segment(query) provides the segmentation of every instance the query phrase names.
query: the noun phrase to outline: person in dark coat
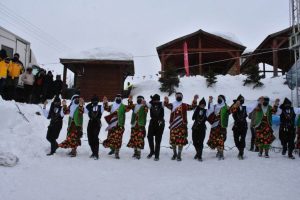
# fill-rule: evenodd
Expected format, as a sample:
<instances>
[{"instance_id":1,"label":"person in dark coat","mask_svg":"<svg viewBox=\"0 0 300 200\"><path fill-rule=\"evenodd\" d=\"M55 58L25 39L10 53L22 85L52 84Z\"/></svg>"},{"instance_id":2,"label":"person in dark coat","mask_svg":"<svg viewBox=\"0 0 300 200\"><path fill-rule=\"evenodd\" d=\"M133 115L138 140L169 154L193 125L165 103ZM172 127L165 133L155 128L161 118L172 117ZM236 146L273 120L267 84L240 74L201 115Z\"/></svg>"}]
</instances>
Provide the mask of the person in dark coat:
<instances>
[{"instance_id":1,"label":"person in dark coat","mask_svg":"<svg viewBox=\"0 0 300 200\"><path fill-rule=\"evenodd\" d=\"M202 98L202 99L199 103L199 104L196 108L192 117L192 120L194 120L194 123L192 127L192 136L193 144L195 148L196 151L196 155L194 157L194 159L196 159L200 161L202 161L203 143L205 138L206 132L206 124L205 124L207 120L207 110L205 109L206 105L206 102L204 98Z\"/></svg>"},{"instance_id":2,"label":"person in dark coat","mask_svg":"<svg viewBox=\"0 0 300 200\"><path fill-rule=\"evenodd\" d=\"M50 124L49 124L46 138L50 143L51 144L51 148L50 153L47 154L47 156L49 156L53 155L58 147L58 144L56 140L58 139L60 132L62 128L63 122L64 113L63 109L61 105L61 100L59 97L55 97L52 103L51 104L50 109L48 112L46 109L47 101L45 101L43 109L43 112L45 116L48 119L50 119Z\"/></svg>"},{"instance_id":3,"label":"person in dark coat","mask_svg":"<svg viewBox=\"0 0 300 200\"><path fill-rule=\"evenodd\" d=\"M53 92L53 75L51 71L48 71L45 77L43 87L43 94L44 100L47 99L52 98L53 94L52 96Z\"/></svg>"},{"instance_id":4,"label":"person in dark coat","mask_svg":"<svg viewBox=\"0 0 300 200\"><path fill-rule=\"evenodd\" d=\"M164 129L165 127L164 112L164 108L163 104L160 100L160 96L158 94L154 94L156 95L151 96L151 101L149 102L150 114L151 119L150 122L148 129L148 134L147 138L149 143L150 153L147 157L148 159L152 158L153 154L155 156L154 160L157 161L159 160L160 150L160 146ZM155 145L154 142L154 136L155 138Z\"/></svg>"},{"instance_id":5,"label":"person in dark coat","mask_svg":"<svg viewBox=\"0 0 300 200\"><path fill-rule=\"evenodd\" d=\"M101 127L101 118L102 114L104 111L104 107L100 105L98 105L99 103L99 97L95 95L94 95L92 99L91 98L91 103L89 103L86 107L85 111L88 115L89 116L89 120L87 130L88 142L90 146L92 153L93 154L89 157L94 159L97 160L99 159L99 138L98 138Z\"/></svg>"},{"instance_id":6,"label":"person in dark coat","mask_svg":"<svg viewBox=\"0 0 300 200\"><path fill-rule=\"evenodd\" d=\"M43 96L43 87L45 79L45 72L46 71L42 70L36 75L35 79L33 92L34 94L33 93L34 99L34 103L40 103L42 99L46 99Z\"/></svg>"},{"instance_id":7,"label":"person in dark coat","mask_svg":"<svg viewBox=\"0 0 300 200\"><path fill-rule=\"evenodd\" d=\"M234 140L236 146L239 152L238 157L240 160L244 159L244 155L245 141L248 128L247 118L248 116L247 108L248 107L244 106L244 97L241 95L240 94L236 100L234 100L234 104L231 106L230 111L232 114L234 120L234 124L232 130L233 130Z\"/></svg>"},{"instance_id":8,"label":"person in dark coat","mask_svg":"<svg viewBox=\"0 0 300 200\"><path fill-rule=\"evenodd\" d=\"M293 157L293 152L295 148L295 136L296 138L295 121L296 115L300 114L300 109L292 107L292 102L287 98L285 98L284 101L279 107L275 115L279 115L280 117L279 140L280 139L283 148L282 151L282 155L286 155L286 154L288 150L288 158L293 159L295 159L294 155Z\"/></svg>"},{"instance_id":9,"label":"person in dark coat","mask_svg":"<svg viewBox=\"0 0 300 200\"><path fill-rule=\"evenodd\" d=\"M63 85L63 80L62 82L61 77L62 76L58 75L57 74L56 79L53 84L54 94L56 95L60 95L62 93Z\"/></svg>"}]
</instances>

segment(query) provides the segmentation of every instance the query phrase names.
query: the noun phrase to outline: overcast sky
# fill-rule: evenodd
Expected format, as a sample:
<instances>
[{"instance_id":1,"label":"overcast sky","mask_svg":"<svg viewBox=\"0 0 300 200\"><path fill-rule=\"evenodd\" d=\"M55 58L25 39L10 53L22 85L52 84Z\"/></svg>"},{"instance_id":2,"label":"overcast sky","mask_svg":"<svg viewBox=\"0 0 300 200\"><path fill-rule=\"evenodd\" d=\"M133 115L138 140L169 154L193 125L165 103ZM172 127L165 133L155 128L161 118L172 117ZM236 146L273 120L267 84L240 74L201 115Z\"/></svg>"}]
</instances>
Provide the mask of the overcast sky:
<instances>
[{"instance_id":1,"label":"overcast sky","mask_svg":"<svg viewBox=\"0 0 300 200\"><path fill-rule=\"evenodd\" d=\"M71 51L77 52L98 47L111 47L126 51L136 56L157 54L156 47L178 37L191 33L200 29L210 32L232 33L240 40L242 44L250 49L256 48L267 35L285 28L289 27L289 0L283 0L105 0L0 0L1 10L6 9L2 4L15 11L10 14L0 13L0 25L31 42L33 50L39 63L58 63L60 57L67 54ZM160 68L160 63L157 56L134 59L135 63L136 75L142 75L155 74ZM18 14L36 26L36 27L26 26L15 19L14 14ZM57 70L62 67L53 64L46 67ZM52 38L36 30L37 27L52 36ZM57 50L64 47L63 51Z\"/></svg>"}]
</instances>

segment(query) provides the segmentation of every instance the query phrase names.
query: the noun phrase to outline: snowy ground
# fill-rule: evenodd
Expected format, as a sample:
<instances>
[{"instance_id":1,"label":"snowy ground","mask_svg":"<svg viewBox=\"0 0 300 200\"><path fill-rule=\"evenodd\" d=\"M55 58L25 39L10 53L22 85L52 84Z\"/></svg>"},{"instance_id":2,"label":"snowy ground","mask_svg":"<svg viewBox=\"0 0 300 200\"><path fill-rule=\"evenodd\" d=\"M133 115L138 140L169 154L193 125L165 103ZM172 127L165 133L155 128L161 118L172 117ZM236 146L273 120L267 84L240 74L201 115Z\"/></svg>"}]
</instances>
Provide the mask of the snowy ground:
<instances>
[{"instance_id":1,"label":"snowy ground","mask_svg":"<svg viewBox=\"0 0 300 200\"><path fill-rule=\"evenodd\" d=\"M0 199L6 200L27 199L31 200L106 199L170 199L174 200L189 199L250 199L264 200L271 199L297 199L299 195L300 173L299 169L300 159L290 160L278 153L270 152L271 159L259 158L256 153L246 151L246 159L241 161L236 158L238 150L225 151L225 161L218 161L215 157L215 152L206 148L204 152L204 159L203 163L193 160L194 150L192 145L186 146L183 152L183 162L170 161L172 150L162 147L160 161L156 162L146 159L148 151L148 144L143 152L141 160L135 160L131 158L132 150L125 147L129 137L129 123L130 113L127 114L125 135L120 155L121 159L117 160L107 155L108 150L100 146L100 159L96 161L88 158L91 153L85 135L78 151L78 157L70 158L66 156L67 150L59 149L55 155L51 157L44 156L49 150L49 145L45 138L48 122L43 116L39 116L34 113L40 110L40 106L34 105L18 104L30 122L25 121L18 111L14 102L5 102L0 99L0 152L10 152L19 156L20 160L19 164L12 168L0 167ZM243 87L241 82L242 76L233 77L219 77L219 82L215 88L209 90L203 85L204 79L197 77L183 79L179 88L184 94L184 100L190 102L192 97L195 93L206 97L210 95L216 96L221 93L231 98L229 102L241 92L248 100L255 100L259 96L268 94L273 100L277 97L282 98L289 95L289 91L282 78L264 80L269 86L254 91L249 87ZM135 83L134 96L141 93L148 99L151 94L158 92L159 84L150 80L145 82ZM234 146L231 127L228 127L228 134L227 147ZM162 146L168 146L168 130L166 127L163 137ZM66 135L66 119L64 125L58 141L62 141ZM104 120L100 135L101 140L106 139L105 124ZM247 136L247 148L249 147L250 131ZM273 145L280 146L277 139ZM166 121L169 116L169 111L166 111ZM191 132L189 132L189 141L191 141ZM210 129L208 127L206 140ZM85 130L87 125L85 116ZM191 112L188 119L191 119ZM232 125L232 118L229 123Z\"/></svg>"}]
</instances>

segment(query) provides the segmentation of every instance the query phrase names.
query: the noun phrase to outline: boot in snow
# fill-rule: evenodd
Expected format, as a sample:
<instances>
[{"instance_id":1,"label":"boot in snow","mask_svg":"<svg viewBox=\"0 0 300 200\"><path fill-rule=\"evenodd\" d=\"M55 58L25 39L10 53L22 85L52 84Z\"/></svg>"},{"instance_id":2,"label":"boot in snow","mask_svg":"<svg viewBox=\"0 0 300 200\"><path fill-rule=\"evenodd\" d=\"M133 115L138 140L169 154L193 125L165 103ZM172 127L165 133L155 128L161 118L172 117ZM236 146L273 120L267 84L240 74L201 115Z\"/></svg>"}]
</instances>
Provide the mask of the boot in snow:
<instances>
[{"instance_id":1,"label":"boot in snow","mask_svg":"<svg viewBox=\"0 0 300 200\"><path fill-rule=\"evenodd\" d=\"M171 159L174 160L177 158L177 153L176 146L173 146L173 155Z\"/></svg>"}]
</instances>

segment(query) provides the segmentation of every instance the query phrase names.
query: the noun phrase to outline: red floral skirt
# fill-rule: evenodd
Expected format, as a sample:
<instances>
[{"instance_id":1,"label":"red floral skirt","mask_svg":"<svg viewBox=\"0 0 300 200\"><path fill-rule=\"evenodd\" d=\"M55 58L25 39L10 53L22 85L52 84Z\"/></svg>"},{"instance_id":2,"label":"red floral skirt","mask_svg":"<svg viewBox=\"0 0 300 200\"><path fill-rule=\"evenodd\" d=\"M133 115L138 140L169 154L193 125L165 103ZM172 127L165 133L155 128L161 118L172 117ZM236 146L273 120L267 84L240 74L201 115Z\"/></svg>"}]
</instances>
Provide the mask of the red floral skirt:
<instances>
[{"instance_id":1,"label":"red floral skirt","mask_svg":"<svg viewBox=\"0 0 300 200\"><path fill-rule=\"evenodd\" d=\"M78 148L76 147L81 146L82 128L83 127L76 127L75 123L73 121L68 129L68 134L66 140L59 144L59 147L64 148Z\"/></svg>"},{"instance_id":2,"label":"red floral skirt","mask_svg":"<svg viewBox=\"0 0 300 200\"><path fill-rule=\"evenodd\" d=\"M131 129L131 136L129 142L128 141L127 147L131 148L135 148L144 149L144 140L146 133L145 127L142 127L137 125Z\"/></svg>"},{"instance_id":3,"label":"red floral skirt","mask_svg":"<svg viewBox=\"0 0 300 200\"><path fill-rule=\"evenodd\" d=\"M224 149L224 145L226 138L227 130L226 128L222 128L221 125L219 125L211 129L209 139L207 143L208 146L212 149Z\"/></svg>"},{"instance_id":4,"label":"red floral skirt","mask_svg":"<svg viewBox=\"0 0 300 200\"><path fill-rule=\"evenodd\" d=\"M275 139L275 136L273 135L273 131L271 126L269 124L266 117L265 116L262 120L261 124L255 129L256 133L255 145L259 147L259 148L268 149L269 149L272 143Z\"/></svg>"},{"instance_id":5,"label":"red floral skirt","mask_svg":"<svg viewBox=\"0 0 300 200\"><path fill-rule=\"evenodd\" d=\"M117 126L115 127L114 127L108 131L107 139L103 141L103 145L105 148L120 149L122 145L122 140L124 131L124 127L121 127Z\"/></svg>"},{"instance_id":6,"label":"red floral skirt","mask_svg":"<svg viewBox=\"0 0 300 200\"><path fill-rule=\"evenodd\" d=\"M170 143L173 147L173 145L183 146L187 144L188 144L188 140L187 139L188 135L187 128L186 126L182 126L180 127L179 127L171 129L170 134Z\"/></svg>"}]
</instances>

